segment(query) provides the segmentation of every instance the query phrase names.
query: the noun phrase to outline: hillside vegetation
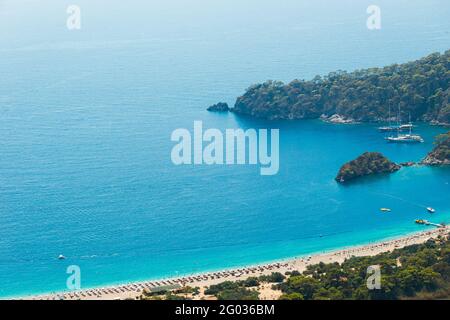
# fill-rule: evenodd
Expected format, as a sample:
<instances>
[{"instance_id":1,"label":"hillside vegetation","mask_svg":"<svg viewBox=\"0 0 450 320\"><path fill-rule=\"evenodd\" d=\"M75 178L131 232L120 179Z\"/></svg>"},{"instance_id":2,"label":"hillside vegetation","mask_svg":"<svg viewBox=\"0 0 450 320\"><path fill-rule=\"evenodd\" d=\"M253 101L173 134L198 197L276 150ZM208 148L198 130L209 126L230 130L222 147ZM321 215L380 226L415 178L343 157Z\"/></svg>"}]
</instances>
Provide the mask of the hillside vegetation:
<instances>
[{"instance_id":1,"label":"hillside vegetation","mask_svg":"<svg viewBox=\"0 0 450 320\"><path fill-rule=\"evenodd\" d=\"M397 64L381 68L373 68L355 71L350 73L343 71L333 72L324 77L318 76L309 81L301 80L295 80L288 84L277 81L268 81L264 83L251 86L244 95L238 98L232 111L239 114L268 119L308 119L324 116L328 117L338 114L348 119L364 122L383 121L389 119L389 107L393 108L391 116L395 116L400 106L404 122L411 116L411 121L421 121L445 123L450 123L449 83L450 77L450 49L443 54L435 53L416 61L402 64Z\"/></svg>"}]
</instances>

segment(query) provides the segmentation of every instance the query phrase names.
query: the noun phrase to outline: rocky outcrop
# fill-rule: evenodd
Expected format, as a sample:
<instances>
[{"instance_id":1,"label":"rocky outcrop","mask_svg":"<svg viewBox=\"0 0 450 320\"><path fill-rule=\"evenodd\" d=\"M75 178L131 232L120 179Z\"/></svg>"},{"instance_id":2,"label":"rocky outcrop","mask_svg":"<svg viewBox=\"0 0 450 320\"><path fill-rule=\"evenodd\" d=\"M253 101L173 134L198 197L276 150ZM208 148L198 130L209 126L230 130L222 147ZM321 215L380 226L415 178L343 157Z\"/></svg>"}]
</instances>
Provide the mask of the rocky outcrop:
<instances>
[{"instance_id":1,"label":"rocky outcrop","mask_svg":"<svg viewBox=\"0 0 450 320\"><path fill-rule=\"evenodd\" d=\"M353 124L357 122L354 119L350 119L338 114L335 114L331 116L323 115L319 118L323 121L328 123L339 124Z\"/></svg>"},{"instance_id":2,"label":"rocky outcrop","mask_svg":"<svg viewBox=\"0 0 450 320\"><path fill-rule=\"evenodd\" d=\"M392 173L399 170L402 166L395 164L381 154L382 153L375 152L367 152L358 157L358 158L343 165L335 179L337 182L344 183L353 180L360 177L383 173Z\"/></svg>"},{"instance_id":3,"label":"rocky outcrop","mask_svg":"<svg viewBox=\"0 0 450 320\"><path fill-rule=\"evenodd\" d=\"M218 103L213 105L207 108L208 111L215 112L228 112L230 109L227 103L220 102Z\"/></svg>"}]
</instances>

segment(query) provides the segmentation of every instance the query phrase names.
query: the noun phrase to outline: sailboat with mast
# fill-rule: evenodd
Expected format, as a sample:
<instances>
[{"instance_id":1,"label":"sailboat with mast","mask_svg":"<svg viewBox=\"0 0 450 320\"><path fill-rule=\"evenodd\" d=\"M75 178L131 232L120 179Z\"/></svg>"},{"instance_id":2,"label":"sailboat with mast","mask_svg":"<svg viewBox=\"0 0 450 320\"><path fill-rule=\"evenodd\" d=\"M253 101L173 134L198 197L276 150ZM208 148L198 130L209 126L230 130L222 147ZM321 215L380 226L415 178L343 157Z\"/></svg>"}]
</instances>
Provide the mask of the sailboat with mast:
<instances>
[{"instance_id":1,"label":"sailboat with mast","mask_svg":"<svg viewBox=\"0 0 450 320\"><path fill-rule=\"evenodd\" d=\"M383 126L378 128L379 131L382 132L390 132L398 130L400 128L397 126L392 126L391 121L391 104L389 104L389 118L388 116L389 121L389 125L387 126Z\"/></svg>"},{"instance_id":2,"label":"sailboat with mast","mask_svg":"<svg viewBox=\"0 0 450 320\"><path fill-rule=\"evenodd\" d=\"M414 127L414 126L411 121L407 124L401 124L399 120L400 118L400 110L399 108L398 123L397 125L392 125L391 120L391 106L389 103L389 125L380 127L377 129L381 132L385 132L404 131L412 131Z\"/></svg>"}]
</instances>

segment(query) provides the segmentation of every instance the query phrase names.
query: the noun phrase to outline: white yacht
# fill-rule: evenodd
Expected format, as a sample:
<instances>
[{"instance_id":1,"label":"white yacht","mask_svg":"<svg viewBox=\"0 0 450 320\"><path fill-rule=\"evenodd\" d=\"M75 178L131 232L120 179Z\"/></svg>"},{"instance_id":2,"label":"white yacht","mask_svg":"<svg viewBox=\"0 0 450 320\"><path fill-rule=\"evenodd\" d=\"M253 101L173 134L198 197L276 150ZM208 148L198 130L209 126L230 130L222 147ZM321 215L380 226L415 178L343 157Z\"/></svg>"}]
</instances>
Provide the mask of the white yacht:
<instances>
[{"instance_id":1,"label":"white yacht","mask_svg":"<svg viewBox=\"0 0 450 320\"><path fill-rule=\"evenodd\" d=\"M388 117L389 121L389 125L387 126L378 127L378 130L381 132L388 132L397 131L399 128L399 126L395 126L391 125L391 107L389 104L389 115Z\"/></svg>"},{"instance_id":2,"label":"white yacht","mask_svg":"<svg viewBox=\"0 0 450 320\"><path fill-rule=\"evenodd\" d=\"M412 134L413 125L411 121L411 115L410 118L410 122L407 124L401 124L400 113L400 106L399 108L399 124L397 132L397 136L392 136L386 137L386 140L390 142L399 143L422 143L425 141L424 140L420 135L416 134ZM406 131L404 130L409 130L409 134L400 134L401 131Z\"/></svg>"},{"instance_id":3,"label":"white yacht","mask_svg":"<svg viewBox=\"0 0 450 320\"><path fill-rule=\"evenodd\" d=\"M399 127L395 126L382 126L384 127L380 127L377 129L381 132L387 132L398 131L399 129Z\"/></svg>"},{"instance_id":4,"label":"white yacht","mask_svg":"<svg viewBox=\"0 0 450 320\"><path fill-rule=\"evenodd\" d=\"M388 132L401 131L405 131L412 130L414 127L415 126L411 123L407 124L405 124L397 126L391 126L393 125L379 127L378 130L381 132Z\"/></svg>"},{"instance_id":5,"label":"white yacht","mask_svg":"<svg viewBox=\"0 0 450 320\"><path fill-rule=\"evenodd\" d=\"M391 136L386 138L389 142L402 143L422 143L425 141L424 140L420 135L414 134L414 135L410 133L411 134L397 134L397 136Z\"/></svg>"},{"instance_id":6,"label":"white yacht","mask_svg":"<svg viewBox=\"0 0 450 320\"><path fill-rule=\"evenodd\" d=\"M412 130L414 127L414 125L410 122L411 123L401 125L399 126L399 130L404 131L408 130Z\"/></svg>"}]
</instances>

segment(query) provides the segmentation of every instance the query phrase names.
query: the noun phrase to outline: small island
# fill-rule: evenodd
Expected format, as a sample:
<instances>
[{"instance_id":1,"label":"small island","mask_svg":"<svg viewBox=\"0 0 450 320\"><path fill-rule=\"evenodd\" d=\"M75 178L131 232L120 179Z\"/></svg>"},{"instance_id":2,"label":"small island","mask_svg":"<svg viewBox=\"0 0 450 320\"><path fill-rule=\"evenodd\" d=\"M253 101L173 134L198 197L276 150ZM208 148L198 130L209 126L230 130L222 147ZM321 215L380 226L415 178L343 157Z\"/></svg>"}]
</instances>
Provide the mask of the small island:
<instances>
[{"instance_id":1,"label":"small island","mask_svg":"<svg viewBox=\"0 0 450 320\"><path fill-rule=\"evenodd\" d=\"M427 156L421 163L425 165L437 166L444 165L450 165L450 130L448 133L438 136L436 142L436 146Z\"/></svg>"},{"instance_id":2,"label":"small island","mask_svg":"<svg viewBox=\"0 0 450 320\"><path fill-rule=\"evenodd\" d=\"M218 103L213 105L207 108L207 111L214 112L228 112L230 109L227 103L221 102Z\"/></svg>"},{"instance_id":3,"label":"small island","mask_svg":"<svg viewBox=\"0 0 450 320\"><path fill-rule=\"evenodd\" d=\"M347 163L342 166L335 180L341 183L347 182L354 179L365 176L382 173L392 173L399 170L402 167L392 162L380 153L376 152L366 152L360 156L356 159Z\"/></svg>"}]
</instances>

